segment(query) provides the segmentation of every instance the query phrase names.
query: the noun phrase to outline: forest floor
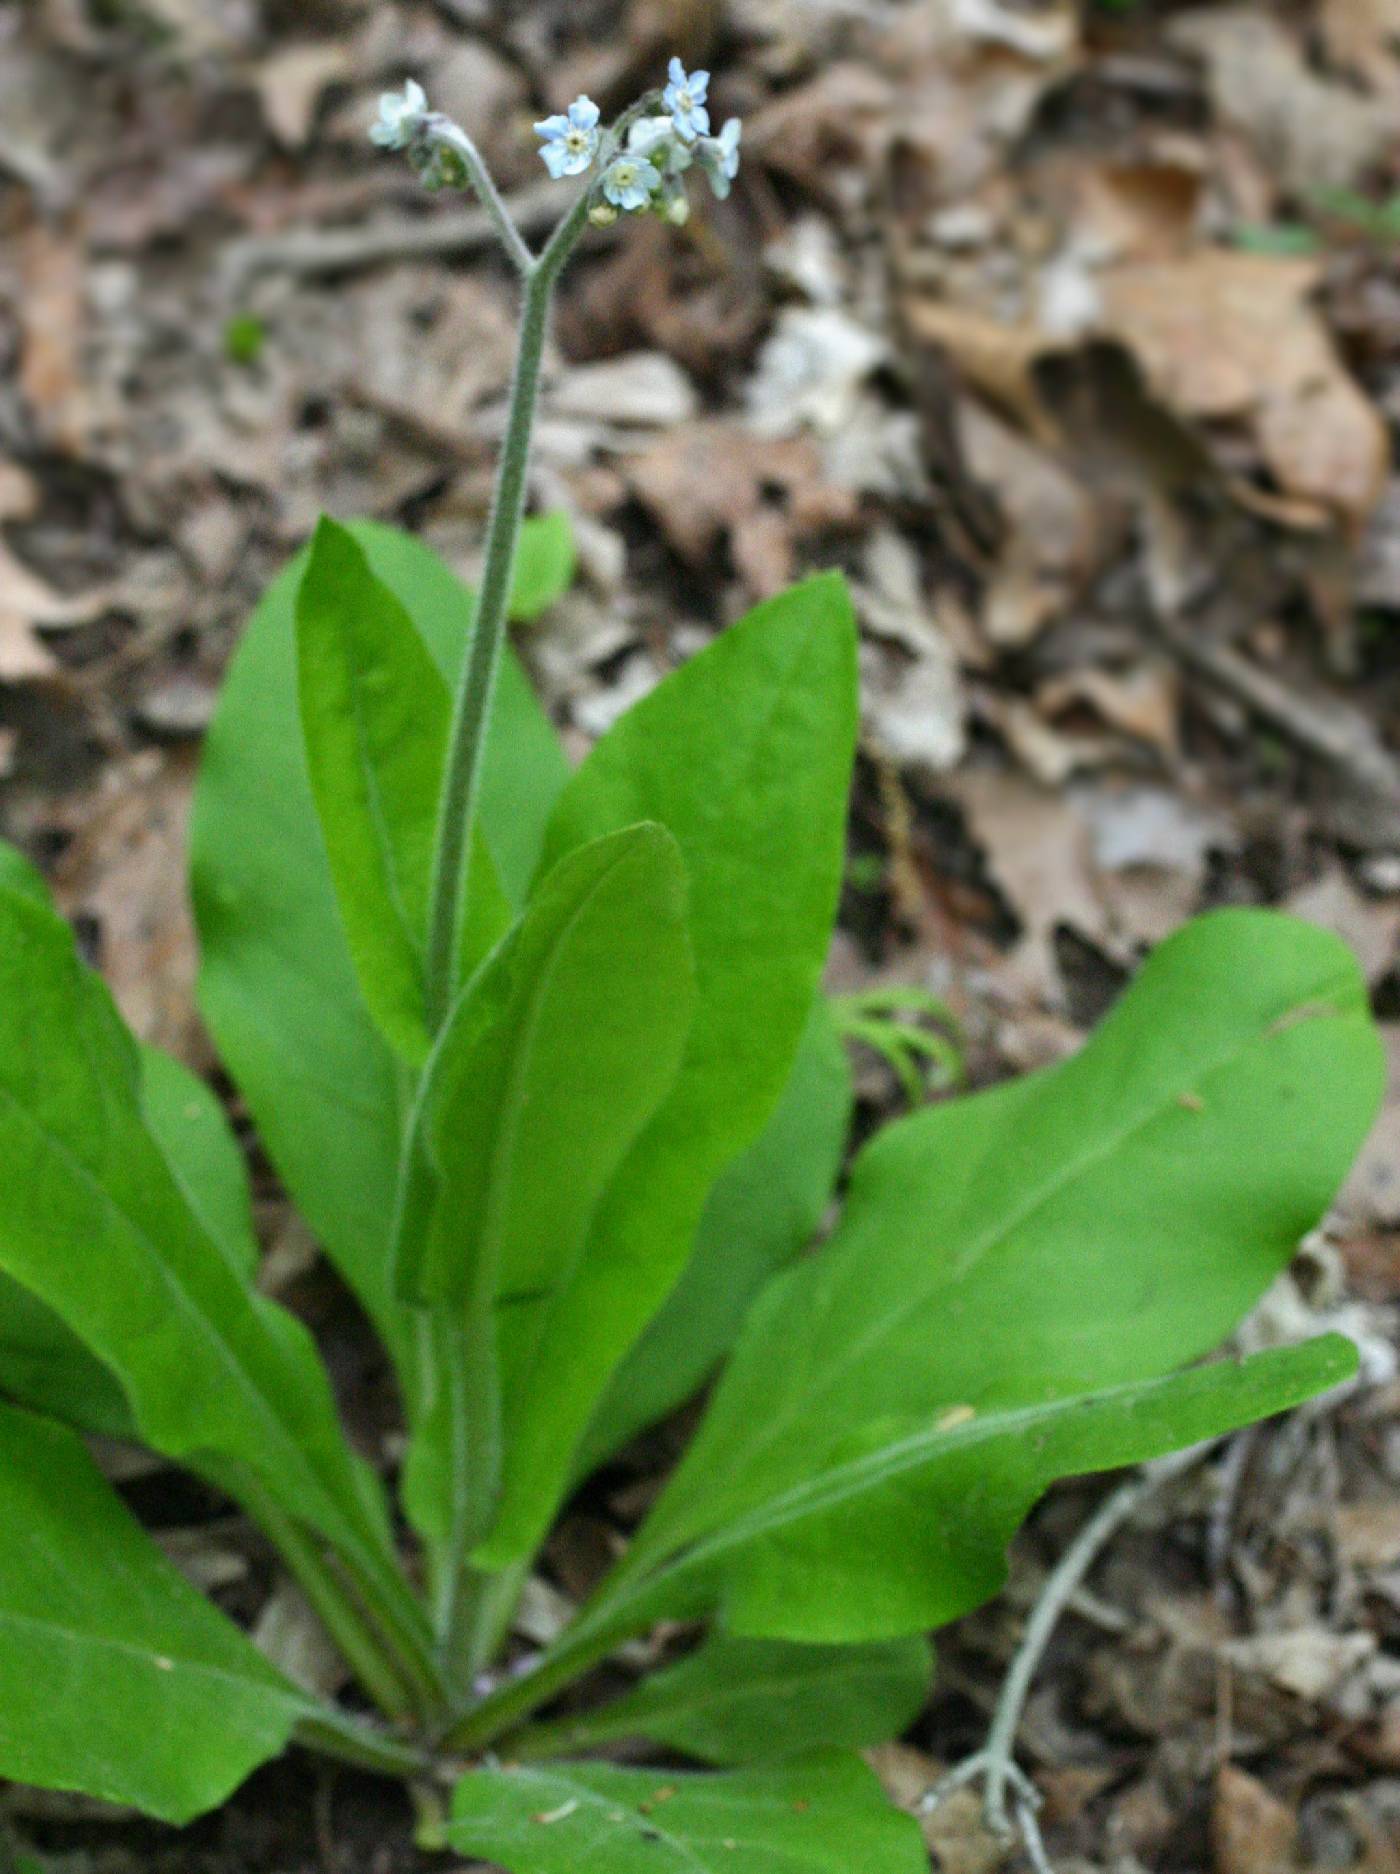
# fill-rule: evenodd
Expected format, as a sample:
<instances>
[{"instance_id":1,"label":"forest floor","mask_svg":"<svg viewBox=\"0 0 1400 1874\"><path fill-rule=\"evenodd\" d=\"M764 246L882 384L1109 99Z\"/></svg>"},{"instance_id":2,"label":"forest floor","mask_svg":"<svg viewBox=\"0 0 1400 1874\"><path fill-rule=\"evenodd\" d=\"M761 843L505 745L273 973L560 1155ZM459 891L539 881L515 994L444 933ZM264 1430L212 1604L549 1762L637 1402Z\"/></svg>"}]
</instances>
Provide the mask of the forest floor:
<instances>
[{"instance_id":1,"label":"forest floor","mask_svg":"<svg viewBox=\"0 0 1400 1874\"><path fill-rule=\"evenodd\" d=\"M575 516L581 583L519 646L574 751L698 644L806 568L846 568L861 612L866 717L834 985L918 983L956 1012L974 1085L1055 1060L1076 1046L1150 946L1194 911L1228 901L1285 905L1343 934L1364 962L1396 1071L1392 1102L1337 1211L1248 1330L1258 1344L1337 1324L1362 1344L1364 1381L1344 1398L1237 1440L1151 1500L1112 1545L1062 1623L1020 1732L1060 1874L1400 1872L1400 475L1400 0L1228 6L1099 0L0 0L0 830L41 861L136 1029L206 1070L182 863L192 776L222 668L259 591L326 510L408 524L469 576L480 539L511 356L511 284L468 208L432 200L364 140L378 91L410 74L475 133L529 217L547 212L531 119L583 92L622 106L677 52L714 68L719 111L747 120L743 183L681 231L639 223L592 242L560 311L533 495ZM407 1806L386 1786L292 1761L261 1775L225 1814L182 1837L15 1789L7 1825L54 1870L396 1874L415 1867ZM1021 1538L1007 1595L941 1637L938 1684L925 1717L876 1767L904 1801L978 1744L1036 1588L1108 1485L1058 1490ZM166 1546L270 1636L282 1593L247 1531L156 1477L130 1480L164 1515ZM321 1331L352 1412L375 1381L354 1318L261 1167L259 1201L274 1283ZM926 1820L934 1868L970 1874L1023 1865L985 1832L971 1791ZM585 1578L611 1498L582 1501L548 1559L556 1598ZM866 1123L903 1096L874 1056L859 1074ZM664 1437L635 1454L639 1473L665 1459Z\"/></svg>"}]
</instances>

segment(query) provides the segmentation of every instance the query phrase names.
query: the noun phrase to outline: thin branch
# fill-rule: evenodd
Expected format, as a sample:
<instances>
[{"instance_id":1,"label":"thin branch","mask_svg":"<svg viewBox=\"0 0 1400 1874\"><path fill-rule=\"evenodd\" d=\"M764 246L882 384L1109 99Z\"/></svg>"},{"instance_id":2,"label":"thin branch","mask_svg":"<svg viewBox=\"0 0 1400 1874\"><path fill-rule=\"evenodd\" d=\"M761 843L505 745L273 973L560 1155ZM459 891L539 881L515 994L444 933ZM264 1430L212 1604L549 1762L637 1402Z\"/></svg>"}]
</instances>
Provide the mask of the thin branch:
<instances>
[{"instance_id":1,"label":"thin branch","mask_svg":"<svg viewBox=\"0 0 1400 1874\"><path fill-rule=\"evenodd\" d=\"M496 239L496 222L483 206L430 216L375 220L360 226L337 228L299 227L271 236L247 237L233 241L224 250L219 265L225 290L236 297L250 280L267 271L306 276L346 272L387 262L435 258L479 251ZM554 227L559 215L558 185L547 181L500 199L524 234L544 234Z\"/></svg>"}]
</instances>

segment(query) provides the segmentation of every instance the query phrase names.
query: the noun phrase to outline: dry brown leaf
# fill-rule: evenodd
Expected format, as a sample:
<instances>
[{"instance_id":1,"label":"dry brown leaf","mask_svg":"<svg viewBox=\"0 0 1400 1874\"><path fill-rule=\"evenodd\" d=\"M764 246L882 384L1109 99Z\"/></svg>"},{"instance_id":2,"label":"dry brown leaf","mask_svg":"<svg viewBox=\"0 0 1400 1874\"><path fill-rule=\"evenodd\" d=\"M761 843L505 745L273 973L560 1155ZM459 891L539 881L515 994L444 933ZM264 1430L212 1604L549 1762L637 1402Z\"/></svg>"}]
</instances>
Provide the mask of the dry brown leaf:
<instances>
[{"instance_id":1,"label":"dry brown leaf","mask_svg":"<svg viewBox=\"0 0 1400 1874\"><path fill-rule=\"evenodd\" d=\"M1174 412L1188 419L1246 426L1275 485L1323 517L1334 516L1360 531L1379 500L1389 465L1389 440L1384 421L1344 368L1309 298L1319 279L1314 262L1210 249L1181 260L1109 269L1101 278L1105 327L1134 353L1154 391Z\"/></svg>"},{"instance_id":2,"label":"dry brown leaf","mask_svg":"<svg viewBox=\"0 0 1400 1874\"><path fill-rule=\"evenodd\" d=\"M83 622L97 615L106 603L105 595L97 592L70 598L59 593L21 563L0 538L0 683L18 683L50 676L57 668L54 658L38 634L38 627L60 628Z\"/></svg>"},{"instance_id":3,"label":"dry brown leaf","mask_svg":"<svg viewBox=\"0 0 1400 1874\"><path fill-rule=\"evenodd\" d=\"M1072 225L1076 241L1091 244L1096 257L1116 261L1169 259L1184 249L1197 232L1206 182L1204 151L1180 138L1172 150L1165 148L1134 161L1074 165Z\"/></svg>"},{"instance_id":4,"label":"dry brown leaf","mask_svg":"<svg viewBox=\"0 0 1400 1874\"><path fill-rule=\"evenodd\" d=\"M1170 760L1179 753L1180 676L1176 666L1156 659L1123 671L1113 671L1094 666L1069 671L1038 686L1035 703L1052 720L1085 708L1113 729L1150 746Z\"/></svg>"},{"instance_id":5,"label":"dry brown leaf","mask_svg":"<svg viewBox=\"0 0 1400 1874\"><path fill-rule=\"evenodd\" d=\"M0 523L31 518L37 511L40 495L38 484L30 473L18 464L0 457Z\"/></svg>"},{"instance_id":6,"label":"dry brown leaf","mask_svg":"<svg viewBox=\"0 0 1400 1874\"><path fill-rule=\"evenodd\" d=\"M979 311L912 295L902 310L907 334L914 343L931 346L945 354L965 383L1015 419L1032 434L1048 442L1055 436L1034 381L1035 366L1049 348L1043 332L1031 324L1009 324Z\"/></svg>"},{"instance_id":7,"label":"dry brown leaf","mask_svg":"<svg viewBox=\"0 0 1400 1874\"><path fill-rule=\"evenodd\" d=\"M877 173L876 153L888 137L896 99L892 84L864 63L839 62L826 67L814 81L782 95L753 115L745 129L745 148L766 167L789 176L818 199L840 201L842 174L856 173L867 178Z\"/></svg>"},{"instance_id":8,"label":"dry brown leaf","mask_svg":"<svg viewBox=\"0 0 1400 1874\"><path fill-rule=\"evenodd\" d=\"M1400 0L1323 0L1320 25L1323 42L1334 65L1363 79L1376 92L1392 98L1400 91Z\"/></svg>"},{"instance_id":9,"label":"dry brown leaf","mask_svg":"<svg viewBox=\"0 0 1400 1874\"><path fill-rule=\"evenodd\" d=\"M1286 1874L1293 1865L1297 1831L1295 1814L1258 1780L1232 1765L1223 1766L1217 1777L1211 1817L1212 1866L1215 1874Z\"/></svg>"},{"instance_id":10,"label":"dry brown leaf","mask_svg":"<svg viewBox=\"0 0 1400 1874\"><path fill-rule=\"evenodd\" d=\"M1361 895L1342 866L1333 864L1319 879L1291 894L1284 907L1294 915L1333 933L1345 943L1360 964L1368 983L1374 985L1395 966L1400 938L1400 900L1393 898L1377 899Z\"/></svg>"},{"instance_id":11,"label":"dry brown leaf","mask_svg":"<svg viewBox=\"0 0 1400 1874\"><path fill-rule=\"evenodd\" d=\"M1023 927L1023 937L1009 961L1007 977L1036 1001L1051 1008L1059 1002L1062 987L1052 939L1058 925L1068 924L1092 940L1103 936L1105 919L1092 864L1089 829L1062 792L1043 789L1021 775L971 768L949 778L943 785L967 816L969 830L985 854L989 872Z\"/></svg>"},{"instance_id":12,"label":"dry brown leaf","mask_svg":"<svg viewBox=\"0 0 1400 1874\"><path fill-rule=\"evenodd\" d=\"M629 461L626 475L637 498L649 509L679 555L693 568L714 571L714 555L728 539L737 567L754 597L768 597L790 581L795 567L795 541L824 527L849 525L855 516L852 498L823 481L821 455L810 439L764 439L731 422L710 421L680 427Z\"/></svg>"},{"instance_id":13,"label":"dry brown leaf","mask_svg":"<svg viewBox=\"0 0 1400 1874\"><path fill-rule=\"evenodd\" d=\"M99 966L129 1025L141 1039L198 1063L202 1051L193 1003L196 950L184 883L187 820L193 783L192 758L148 751L105 771L101 794L77 811L73 838L55 878L56 894L66 915L91 917L97 928Z\"/></svg>"},{"instance_id":14,"label":"dry brown leaf","mask_svg":"<svg viewBox=\"0 0 1400 1874\"><path fill-rule=\"evenodd\" d=\"M963 399L957 410L963 456L972 477L995 495L1005 528L983 603L983 625L989 639L1000 646L1024 646L1065 610L1098 562L1101 542L1097 506L1083 487L1049 454L970 399Z\"/></svg>"},{"instance_id":15,"label":"dry brown leaf","mask_svg":"<svg viewBox=\"0 0 1400 1874\"><path fill-rule=\"evenodd\" d=\"M284 148L299 149L308 141L322 95L332 83L349 78L353 68L348 47L332 41L310 41L283 47L261 63L253 79L269 128Z\"/></svg>"},{"instance_id":16,"label":"dry brown leaf","mask_svg":"<svg viewBox=\"0 0 1400 1874\"><path fill-rule=\"evenodd\" d=\"M1268 169L1287 191L1300 196L1318 187L1353 187L1383 155L1396 134L1393 116L1387 104L1360 96L1351 87L1323 80L1308 67L1301 44L1282 21L1263 9L1242 6L1191 13L1174 20L1167 33L1169 42L1204 59L1212 98L1221 117L1249 137Z\"/></svg>"},{"instance_id":17,"label":"dry brown leaf","mask_svg":"<svg viewBox=\"0 0 1400 1874\"><path fill-rule=\"evenodd\" d=\"M37 223L21 244L20 263L23 291L19 301L20 333L19 385L42 434L53 446L69 454L79 454L87 432L87 402L83 381L82 350L85 320L84 256L79 242Z\"/></svg>"}]
</instances>

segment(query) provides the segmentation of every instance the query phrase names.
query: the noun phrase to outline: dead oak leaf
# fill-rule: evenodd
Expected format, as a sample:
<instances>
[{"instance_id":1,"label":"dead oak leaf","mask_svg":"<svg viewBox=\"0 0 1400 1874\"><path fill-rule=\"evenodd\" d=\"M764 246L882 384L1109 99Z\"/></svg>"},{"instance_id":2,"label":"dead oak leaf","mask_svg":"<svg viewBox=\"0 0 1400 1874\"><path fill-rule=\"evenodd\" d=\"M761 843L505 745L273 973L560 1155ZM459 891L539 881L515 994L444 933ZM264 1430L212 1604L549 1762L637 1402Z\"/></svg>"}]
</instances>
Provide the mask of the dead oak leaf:
<instances>
[{"instance_id":1,"label":"dead oak leaf","mask_svg":"<svg viewBox=\"0 0 1400 1874\"><path fill-rule=\"evenodd\" d=\"M1388 436L1382 419L1343 366L1309 297L1319 280L1315 262L1211 249L1187 258L1110 269L1101 278L1104 327L1134 354L1155 394L1179 416L1191 421L1240 425L1250 434L1263 464L1279 491L1316 511L1317 520L1340 519L1356 532L1363 528L1380 497L1388 467Z\"/></svg>"},{"instance_id":2,"label":"dead oak leaf","mask_svg":"<svg viewBox=\"0 0 1400 1874\"><path fill-rule=\"evenodd\" d=\"M820 451L809 438L762 438L731 422L712 420L678 428L632 459L626 473L633 492L656 520L679 557L697 570L712 567L714 555L728 540L736 567L750 592L757 598L770 596L791 581L795 568L795 542L831 527L847 527L856 519L854 498L824 481Z\"/></svg>"}]
</instances>

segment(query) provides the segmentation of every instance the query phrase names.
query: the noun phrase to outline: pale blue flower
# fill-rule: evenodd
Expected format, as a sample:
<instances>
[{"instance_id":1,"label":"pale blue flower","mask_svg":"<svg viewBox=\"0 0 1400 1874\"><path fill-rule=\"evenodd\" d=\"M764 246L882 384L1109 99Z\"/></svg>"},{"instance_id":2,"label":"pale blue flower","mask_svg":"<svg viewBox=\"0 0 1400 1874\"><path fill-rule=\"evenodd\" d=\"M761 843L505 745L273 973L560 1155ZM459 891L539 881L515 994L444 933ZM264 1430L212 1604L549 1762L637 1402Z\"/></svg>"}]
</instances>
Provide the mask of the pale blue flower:
<instances>
[{"instance_id":1,"label":"pale blue flower","mask_svg":"<svg viewBox=\"0 0 1400 1874\"><path fill-rule=\"evenodd\" d=\"M535 125L535 133L545 141L540 154L554 179L582 174L590 167L597 153L600 140L600 109L588 96L581 96L569 106L566 114L556 115Z\"/></svg>"},{"instance_id":2,"label":"pale blue flower","mask_svg":"<svg viewBox=\"0 0 1400 1874\"><path fill-rule=\"evenodd\" d=\"M631 154L643 160L652 160L675 142L677 132L674 121L669 115L649 115L638 119L631 127L628 137L628 149Z\"/></svg>"},{"instance_id":3,"label":"pale blue flower","mask_svg":"<svg viewBox=\"0 0 1400 1874\"><path fill-rule=\"evenodd\" d=\"M669 69L670 83L664 93L664 103L674 123L676 133L684 143L692 143L700 136L708 135L710 128L710 115L705 107L711 73L702 70L688 75L680 58L672 58Z\"/></svg>"},{"instance_id":4,"label":"pale blue flower","mask_svg":"<svg viewBox=\"0 0 1400 1874\"><path fill-rule=\"evenodd\" d=\"M616 159L605 172L602 187L605 198L619 209L628 212L640 210L648 206L662 182L661 173L647 160L629 154Z\"/></svg>"},{"instance_id":5,"label":"pale blue flower","mask_svg":"<svg viewBox=\"0 0 1400 1874\"><path fill-rule=\"evenodd\" d=\"M738 176L741 160L742 122L736 118L731 118L725 124L718 138L703 139L698 150L699 160L709 179L715 195L720 200L727 199L731 192L733 182Z\"/></svg>"},{"instance_id":6,"label":"pale blue flower","mask_svg":"<svg viewBox=\"0 0 1400 1874\"><path fill-rule=\"evenodd\" d=\"M417 133L428 110L427 98L421 86L409 79L402 93L387 93L380 96L379 117L369 131L370 139L379 147L390 150L404 150Z\"/></svg>"}]
</instances>

